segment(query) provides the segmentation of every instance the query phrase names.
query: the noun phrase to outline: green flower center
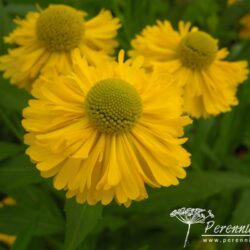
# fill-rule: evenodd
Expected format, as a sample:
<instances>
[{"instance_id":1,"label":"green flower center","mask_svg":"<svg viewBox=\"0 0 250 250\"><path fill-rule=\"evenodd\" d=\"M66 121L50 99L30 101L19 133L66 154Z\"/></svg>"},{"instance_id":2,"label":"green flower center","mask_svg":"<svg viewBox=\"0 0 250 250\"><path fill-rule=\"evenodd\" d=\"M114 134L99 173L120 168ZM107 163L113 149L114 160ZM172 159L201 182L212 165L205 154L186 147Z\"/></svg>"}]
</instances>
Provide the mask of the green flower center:
<instances>
[{"instance_id":1,"label":"green flower center","mask_svg":"<svg viewBox=\"0 0 250 250\"><path fill-rule=\"evenodd\" d=\"M214 60L216 56L216 54L218 50L217 41L214 39L208 34L204 32L198 31L196 32L192 32L186 35L182 40L178 48L177 53L182 62L183 65L193 70L200 70L211 64Z\"/></svg>"},{"instance_id":2,"label":"green flower center","mask_svg":"<svg viewBox=\"0 0 250 250\"><path fill-rule=\"evenodd\" d=\"M48 50L53 51L68 51L72 49L77 47L80 43L83 37L84 32L83 25L84 27L84 22L82 14L76 10L70 7L62 5L58 5L56 6L52 6L43 11L40 15L37 21L36 26L36 33L38 38L44 45Z\"/></svg>"},{"instance_id":3,"label":"green flower center","mask_svg":"<svg viewBox=\"0 0 250 250\"><path fill-rule=\"evenodd\" d=\"M85 108L89 119L91 124L97 129L101 132L111 134L115 134L130 131L136 123L140 117L142 112L142 102L140 97L135 88L130 84L125 81L118 79L105 79L97 83L91 88L87 94L85 102Z\"/></svg>"}]
</instances>

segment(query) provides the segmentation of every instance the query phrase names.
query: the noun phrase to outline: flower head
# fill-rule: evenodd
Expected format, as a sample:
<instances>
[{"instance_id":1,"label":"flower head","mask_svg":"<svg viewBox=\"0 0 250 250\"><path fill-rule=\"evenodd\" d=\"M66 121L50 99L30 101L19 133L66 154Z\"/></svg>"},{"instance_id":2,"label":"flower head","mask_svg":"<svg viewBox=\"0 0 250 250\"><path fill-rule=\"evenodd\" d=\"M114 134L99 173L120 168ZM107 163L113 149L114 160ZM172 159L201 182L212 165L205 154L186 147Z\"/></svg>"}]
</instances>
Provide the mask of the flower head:
<instances>
[{"instance_id":1,"label":"flower head","mask_svg":"<svg viewBox=\"0 0 250 250\"><path fill-rule=\"evenodd\" d=\"M76 196L77 202L93 204L100 201L104 204L108 204L114 199L120 204L129 205L132 200L141 200L147 198L145 184L155 187L177 185L179 178L184 178L186 174L183 168L190 165L190 156L181 146L187 139L180 138L183 134L183 126L190 123L190 119L182 115L181 89L172 83L172 79L155 72L149 75L141 68L143 61L139 58L133 62L129 61L124 62L124 51L119 52L119 62L109 62L100 67L94 67L88 66L86 60L80 58L78 51L75 51L75 62L73 71L70 75L60 76L54 73L38 80L32 92L36 99L30 101L29 106L24 111L23 125L28 133L25 140L29 146L27 153L36 164L43 177L54 177L54 188L67 190L67 197Z\"/></svg>"},{"instance_id":2,"label":"flower head","mask_svg":"<svg viewBox=\"0 0 250 250\"><path fill-rule=\"evenodd\" d=\"M36 28L35 32L38 39L48 50L53 51L68 51L75 48L79 46L81 42L84 38L84 24L83 13L72 8L64 5L57 6L52 6L48 8L42 12L37 20L36 24Z\"/></svg>"},{"instance_id":3,"label":"flower head","mask_svg":"<svg viewBox=\"0 0 250 250\"><path fill-rule=\"evenodd\" d=\"M230 110L232 106L237 105L238 101L236 97L237 86L247 78L248 71L247 66L247 62L243 61L237 62L230 62L223 60L228 54L227 49L218 49L218 41L208 34L195 28L190 29L190 24L179 23L179 32L175 31L168 21L160 22L159 20L156 25L146 27L132 42L133 50L129 52L131 57L135 57L142 54L145 58L145 62L144 66L151 69L160 65L163 70L172 74L176 77L178 84L184 88L184 110L191 115L196 118L219 114Z\"/></svg>"},{"instance_id":4,"label":"flower head","mask_svg":"<svg viewBox=\"0 0 250 250\"><path fill-rule=\"evenodd\" d=\"M48 8L39 12L29 12L24 20L17 18L15 22L18 26L9 36L5 38L5 43L16 44L18 48L10 49L8 54L0 57L0 70L5 71L4 76L11 79L11 82L19 87L23 87L29 89L38 76L49 68L53 67L57 69L58 73L70 72L72 67L72 53L75 48L79 48L83 56L85 56L88 62L93 65L99 65L106 61L110 61L114 48L118 45L114 39L120 26L118 18L113 18L109 11L103 10L95 17L89 20L85 20L86 13L65 5L50 5Z\"/></svg>"}]
</instances>

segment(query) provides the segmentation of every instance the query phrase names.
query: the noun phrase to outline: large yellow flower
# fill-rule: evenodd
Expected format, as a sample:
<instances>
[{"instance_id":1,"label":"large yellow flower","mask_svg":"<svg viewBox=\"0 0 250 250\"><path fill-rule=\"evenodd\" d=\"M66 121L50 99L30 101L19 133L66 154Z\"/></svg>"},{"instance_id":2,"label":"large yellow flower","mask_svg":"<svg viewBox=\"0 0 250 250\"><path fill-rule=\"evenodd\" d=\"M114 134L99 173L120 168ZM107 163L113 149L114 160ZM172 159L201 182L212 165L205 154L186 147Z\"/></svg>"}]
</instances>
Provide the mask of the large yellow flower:
<instances>
[{"instance_id":1,"label":"large yellow flower","mask_svg":"<svg viewBox=\"0 0 250 250\"><path fill-rule=\"evenodd\" d=\"M241 31L240 29L239 35L240 37L246 39L250 39L250 14L249 14L245 15L245 16L241 18L240 23L242 26Z\"/></svg>"},{"instance_id":2,"label":"large yellow flower","mask_svg":"<svg viewBox=\"0 0 250 250\"><path fill-rule=\"evenodd\" d=\"M110 203L114 198L120 204L130 205L131 200L141 200L147 198L145 183L153 187L178 185L178 178L184 178L186 174L183 168L190 165L190 155L180 146L187 140L179 137L183 136L183 126L191 122L189 118L182 115L182 101L180 88L171 83L171 79L156 73L149 75L141 68L142 60L139 58L132 63L128 61L124 62L124 51L119 52L119 62L110 62L96 68L87 65L86 61L81 59L76 50L74 70L70 75L64 76L53 75L39 79L35 85L32 93L36 99L29 102L29 106L24 111L23 125L27 132L26 142L29 146L27 153L36 164L42 176L47 177L55 176L54 181L55 188L68 190L67 197L76 196L77 202L93 204L100 201L104 204Z\"/></svg>"},{"instance_id":3,"label":"large yellow flower","mask_svg":"<svg viewBox=\"0 0 250 250\"><path fill-rule=\"evenodd\" d=\"M179 85L184 87L184 110L194 117L198 118L202 116L206 117L210 115L218 115L219 113L229 111L233 105L237 105L238 102L236 96L237 86L247 78L248 71L247 66L247 62L243 61L237 62L229 62L224 60L228 53L226 49L218 49L217 41L208 34L199 30L195 27L190 30L190 23L185 24L182 22L179 23L179 32L175 31L168 21L158 21L156 25L147 27L131 42L134 50L130 51L130 56L135 57L142 54L145 58L145 62L144 66L151 68L155 65L160 65L168 72L174 75Z\"/></svg>"},{"instance_id":4,"label":"large yellow flower","mask_svg":"<svg viewBox=\"0 0 250 250\"><path fill-rule=\"evenodd\" d=\"M8 54L0 57L0 69L5 71L4 77L11 79L11 83L15 84L19 87L23 87L29 89L36 78L47 69L51 67L55 67L59 73L64 73L71 70L72 62L72 52L74 48L79 48L83 56L85 56L88 62L93 65L101 65L104 61L111 60L110 56L117 45L117 43L114 39L120 26L118 18L113 18L109 11L103 10L95 17L89 20L84 20L86 13L77 10L65 5L50 5L48 8L40 12L29 12L24 20L18 18L14 21L18 26L9 36L4 39L6 43L17 45L18 48L10 49Z\"/></svg>"}]
</instances>

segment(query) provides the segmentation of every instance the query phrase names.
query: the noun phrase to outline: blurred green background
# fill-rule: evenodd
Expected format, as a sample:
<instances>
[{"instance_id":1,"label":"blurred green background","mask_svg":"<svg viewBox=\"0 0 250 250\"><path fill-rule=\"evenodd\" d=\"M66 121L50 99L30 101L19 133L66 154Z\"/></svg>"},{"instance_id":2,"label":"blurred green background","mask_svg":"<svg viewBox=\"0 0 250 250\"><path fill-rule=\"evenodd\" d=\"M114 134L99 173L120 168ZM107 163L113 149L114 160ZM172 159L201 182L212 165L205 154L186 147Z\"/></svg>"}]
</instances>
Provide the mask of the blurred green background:
<instances>
[{"instance_id":1,"label":"blurred green background","mask_svg":"<svg viewBox=\"0 0 250 250\"><path fill-rule=\"evenodd\" d=\"M7 206L0 208L0 232L18 236L11 249L18 250L140 250L171 250L182 249L187 227L176 219L168 216L173 209L181 207L198 207L212 210L215 216L216 224L225 225L234 224L241 225L250 223L250 85L249 80L240 86L238 93L240 104L229 113L205 120L194 121L193 125L187 128L187 135L190 139L185 146L192 154L192 165L188 170L187 178L176 187L164 188L156 190L148 189L149 197L147 201L133 203L130 208L121 207L115 204L105 207L99 205L92 207L77 204L72 200L65 201L64 192L58 192L52 188L51 180L45 180L40 177L38 172L24 153L25 147L22 142L24 132L21 126L22 109L28 104L29 94L10 85L8 81L4 80L1 73L0 81L0 189L1 199L7 196L13 197L18 203L14 206ZM227 0L90 0L50 0L0 0L0 54L6 53L7 47L3 42L3 36L7 35L15 27L11 20L17 16L24 17L28 11L36 10L38 5L44 8L50 4L61 3L70 5L88 12L90 17L97 14L102 8L110 9L113 14L121 19L123 25L119 32L120 48L130 49L130 40L148 24L154 24L157 19L163 20L168 19L176 26L179 20L192 21L190 22L219 39L220 48L225 46L230 49L229 60L250 59L250 40L240 40L238 33L241 28L239 21L243 16L250 13L250 0L244 0L228 6ZM193 225L191 229L189 244L186 249L203 250L250 250L250 243L201 244L201 235L204 231L204 225ZM0 243L0 250L9 249L4 243Z\"/></svg>"}]
</instances>

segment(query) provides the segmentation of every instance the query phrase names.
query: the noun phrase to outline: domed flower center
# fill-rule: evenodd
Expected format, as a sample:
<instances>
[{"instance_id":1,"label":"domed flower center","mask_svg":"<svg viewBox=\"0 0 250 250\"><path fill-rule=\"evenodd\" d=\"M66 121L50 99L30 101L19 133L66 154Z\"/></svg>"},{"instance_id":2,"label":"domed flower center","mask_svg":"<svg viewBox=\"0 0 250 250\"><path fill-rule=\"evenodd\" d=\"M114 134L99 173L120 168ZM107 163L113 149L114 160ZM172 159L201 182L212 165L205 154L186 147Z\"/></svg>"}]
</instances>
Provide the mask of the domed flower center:
<instances>
[{"instance_id":1,"label":"domed flower center","mask_svg":"<svg viewBox=\"0 0 250 250\"><path fill-rule=\"evenodd\" d=\"M131 85L125 81L118 79L105 79L95 84L89 91L86 97L85 104L85 108L89 119L93 126L101 132L111 134L115 134L130 131L137 121L141 115L142 111L142 104L141 99L135 88Z\"/></svg>"},{"instance_id":2,"label":"domed flower center","mask_svg":"<svg viewBox=\"0 0 250 250\"><path fill-rule=\"evenodd\" d=\"M45 47L51 51L67 51L77 47L80 43L82 39L84 31L83 27L84 23L83 17L81 13L74 9L70 7L61 5L52 6L42 12L39 17L37 21L36 27L36 31L38 39L43 43Z\"/></svg>"},{"instance_id":3,"label":"domed flower center","mask_svg":"<svg viewBox=\"0 0 250 250\"><path fill-rule=\"evenodd\" d=\"M216 54L218 50L217 41L205 32L198 31L196 32L192 32L186 35L181 41L177 51L178 55L182 62L184 66L185 66L192 69L193 70L200 70L209 65L213 62L216 56Z\"/></svg>"}]
</instances>

